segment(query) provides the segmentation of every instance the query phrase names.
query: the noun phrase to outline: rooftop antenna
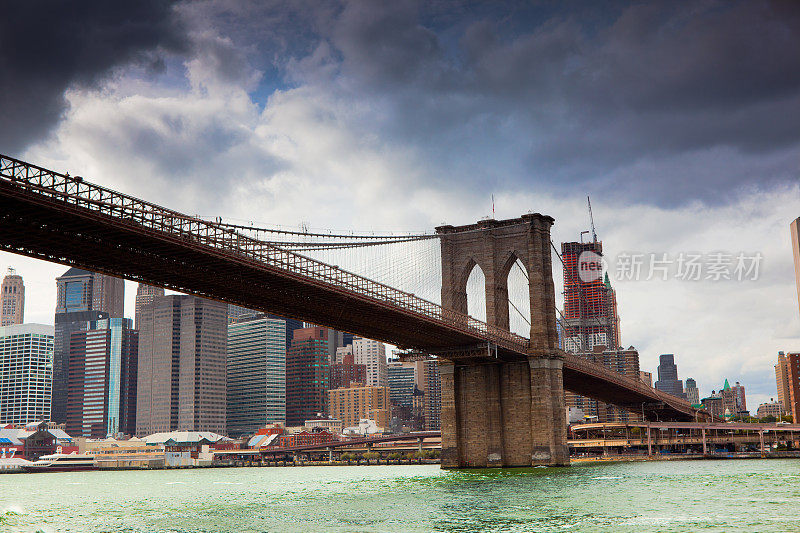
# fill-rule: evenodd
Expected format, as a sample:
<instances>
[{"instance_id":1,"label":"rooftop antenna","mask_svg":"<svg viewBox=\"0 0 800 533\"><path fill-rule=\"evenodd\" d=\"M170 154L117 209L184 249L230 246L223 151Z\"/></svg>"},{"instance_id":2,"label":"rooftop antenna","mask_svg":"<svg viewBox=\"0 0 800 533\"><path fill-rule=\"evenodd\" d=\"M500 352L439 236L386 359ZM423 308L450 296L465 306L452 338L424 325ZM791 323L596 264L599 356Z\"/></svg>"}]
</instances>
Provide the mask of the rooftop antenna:
<instances>
[{"instance_id":1,"label":"rooftop antenna","mask_svg":"<svg viewBox=\"0 0 800 533\"><path fill-rule=\"evenodd\" d=\"M591 231L594 244L595 243L597 242L597 237L593 217L591 204L589 195L588 197L587 195L588 212L589 211L591 226Z\"/></svg>"}]
</instances>

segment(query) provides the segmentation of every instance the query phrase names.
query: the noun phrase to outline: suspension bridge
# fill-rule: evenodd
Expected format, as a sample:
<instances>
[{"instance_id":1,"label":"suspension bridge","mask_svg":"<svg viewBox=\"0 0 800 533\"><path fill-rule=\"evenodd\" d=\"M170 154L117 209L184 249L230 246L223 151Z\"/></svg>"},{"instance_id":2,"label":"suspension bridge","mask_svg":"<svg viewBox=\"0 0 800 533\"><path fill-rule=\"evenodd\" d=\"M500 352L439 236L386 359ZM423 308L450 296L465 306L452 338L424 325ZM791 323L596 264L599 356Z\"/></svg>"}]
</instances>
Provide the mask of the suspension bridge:
<instances>
[{"instance_id":1,"label":"suspension bridge","mask_svg":"<svg viewBox=\"0 0 800 533\"><path fill-rule=\"evenodd\" d=\"M563 464L567 462L563 389L665 420L694 420L705 415L681 400L598 364L558 350L554 285L552 278L550 228L554 219L537 213L506 221L486 220L466 226L442 226L429 234L339 234L255 227L188 215L93 184L81 177L58 172L0 155L0 250L59 263L293 318L393 344L413 354L433 354L440 359L442 382L442 462L445 467ZM485 321L470 315L467 286L477 265L485 276ZM525 275L520 290L509 290L515 267ZM522 317L531 335L512 332L513 318ZM409 254L408 246L419 246L423 253Z\"/></svg>"}]
</instances>

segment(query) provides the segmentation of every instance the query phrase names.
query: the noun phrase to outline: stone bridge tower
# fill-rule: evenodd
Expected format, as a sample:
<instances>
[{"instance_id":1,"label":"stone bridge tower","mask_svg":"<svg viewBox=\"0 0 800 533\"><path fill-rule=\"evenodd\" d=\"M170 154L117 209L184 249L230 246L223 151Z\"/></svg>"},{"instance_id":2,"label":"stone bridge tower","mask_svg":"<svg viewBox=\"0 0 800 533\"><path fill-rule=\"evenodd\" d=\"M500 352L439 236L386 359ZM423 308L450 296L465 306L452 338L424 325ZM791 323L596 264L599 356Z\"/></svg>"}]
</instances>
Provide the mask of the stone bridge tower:
<instances>
[{"instance_id":1,"label":"stone bridge tower","mask_svg":"<svg viewBox=\"0 0 800 533\"><path fill-rule=\"evenodd\" d=\"M523 264L528 278L530 299L530 342L526 360L510 361L499 359L447 359L447 355L441 355L442 415L442 467L501 467L543 465L566 465L569 461L566 443L566 421L562 373L563 356L558 348L555 299L550 248L550 229L555 219L541 214L529 214L515 220L486 220L467 226L444 226L436 228L441 240L442 274L442 306L467 314L466 284L472 270L477 264L485 275L487 323L509 332L508 274L518 259Z\"/></svg>"}]
</instances>

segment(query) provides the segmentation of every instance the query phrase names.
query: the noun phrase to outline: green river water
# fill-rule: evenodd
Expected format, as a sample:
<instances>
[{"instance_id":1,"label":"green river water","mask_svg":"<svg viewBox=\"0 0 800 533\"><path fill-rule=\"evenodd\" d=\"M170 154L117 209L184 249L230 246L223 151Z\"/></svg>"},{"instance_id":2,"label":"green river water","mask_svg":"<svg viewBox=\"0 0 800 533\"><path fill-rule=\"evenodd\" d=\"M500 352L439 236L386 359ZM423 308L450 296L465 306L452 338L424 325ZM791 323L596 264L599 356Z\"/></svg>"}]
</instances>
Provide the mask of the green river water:
<instances>
[{"instance_id":1,"label":"green river water","mask_svg":"<svg viewBox=\"0 0 800 533\"><path fill-rule=\"evenodd\" d=\"M0 475L0 531L145 532L271 532L297 531L374 532L436 531L457 532L488 531L516 532L595 531L632 532L655 531L800 531L800 460L676 461L589 464L557 469L442 471L435 465L398 466L250 468L26 474Z\"/></svg>"}]
</instances>

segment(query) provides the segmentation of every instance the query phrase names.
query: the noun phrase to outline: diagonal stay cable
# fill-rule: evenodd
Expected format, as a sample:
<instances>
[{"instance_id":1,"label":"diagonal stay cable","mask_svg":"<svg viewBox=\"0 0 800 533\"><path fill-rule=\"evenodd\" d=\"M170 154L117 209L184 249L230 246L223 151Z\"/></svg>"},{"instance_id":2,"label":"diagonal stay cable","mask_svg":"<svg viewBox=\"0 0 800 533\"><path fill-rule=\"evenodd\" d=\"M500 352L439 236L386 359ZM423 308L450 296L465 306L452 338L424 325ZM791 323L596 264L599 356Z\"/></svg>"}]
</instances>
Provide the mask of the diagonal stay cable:
<instances>
[{"instance_id":1,"label":"diagonal stay cable","mask_svg":"<svg viewBox=\"0 0 800 533\"><path fill-rule=\"evenodd\" d=\"M525 321L530 327L531 323L525 316L509 298L508 301L509 303Z\"/></svg>"}]
</instances>

